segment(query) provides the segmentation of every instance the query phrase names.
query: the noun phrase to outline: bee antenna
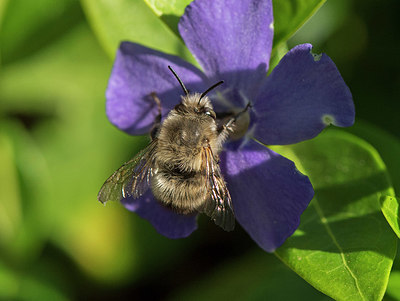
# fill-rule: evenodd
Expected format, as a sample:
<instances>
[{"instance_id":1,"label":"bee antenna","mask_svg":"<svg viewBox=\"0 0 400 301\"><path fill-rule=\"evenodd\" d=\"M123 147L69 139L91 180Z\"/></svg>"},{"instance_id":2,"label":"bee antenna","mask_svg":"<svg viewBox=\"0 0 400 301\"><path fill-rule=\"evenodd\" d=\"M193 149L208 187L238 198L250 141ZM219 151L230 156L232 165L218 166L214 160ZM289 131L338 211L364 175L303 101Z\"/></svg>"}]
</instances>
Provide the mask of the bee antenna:
<instances>
[{"instance_id":1,"label":"bee antenna","mask_svg":"<svg viewBox=\"0 0 400 301\"><path fill-rule=\"evenodd\" d=\"M201 100L205 95L206 97L206 94L218 86L224 83L224 81L220 81L209 88L204 92L201 95L199 99L199 103L198 101L199 104Z\"/></svg>"},{"instance_id":2,"label":"bee antenna","mask_svg":"<svg viewBox=\"0 0 400 301\"><path fill-rule=\"evenodd\" d=\"M185 94L186 95L190 94L189 93L185 86L174 70L173 70L171 66L168 66L168 67L173 74L176 78L181 86Z\"/></svg>"}]
</instances>

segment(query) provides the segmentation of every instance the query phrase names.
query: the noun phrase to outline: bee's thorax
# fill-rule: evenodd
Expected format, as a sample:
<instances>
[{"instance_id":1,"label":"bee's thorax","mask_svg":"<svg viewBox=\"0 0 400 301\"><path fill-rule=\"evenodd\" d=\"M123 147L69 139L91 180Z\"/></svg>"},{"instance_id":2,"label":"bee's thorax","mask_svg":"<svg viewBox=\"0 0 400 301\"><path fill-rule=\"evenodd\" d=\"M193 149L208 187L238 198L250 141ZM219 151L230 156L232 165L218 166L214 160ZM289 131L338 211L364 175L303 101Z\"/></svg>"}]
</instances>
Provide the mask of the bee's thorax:
<instances>
[{"instance_id":1,"label":"bee's thorax","mask_svg":"<svg viewBox=\"0 0 400 301\"><path fill-rule=\"evenodd\" d=\"M183 171L199 171L202 167L202 148L210 147L216 155L220 152L221 146L218 140L218 132L216 123L214 119L203 112L205 106L209 109L208 99L201 100L201 105L197 105L199 100L195 98L196 95L184 100L179 107L171 111L164 122L158 136L157 159L161 164L167 164L175 168L179 168Z\"/></svg>"}]
</instances>

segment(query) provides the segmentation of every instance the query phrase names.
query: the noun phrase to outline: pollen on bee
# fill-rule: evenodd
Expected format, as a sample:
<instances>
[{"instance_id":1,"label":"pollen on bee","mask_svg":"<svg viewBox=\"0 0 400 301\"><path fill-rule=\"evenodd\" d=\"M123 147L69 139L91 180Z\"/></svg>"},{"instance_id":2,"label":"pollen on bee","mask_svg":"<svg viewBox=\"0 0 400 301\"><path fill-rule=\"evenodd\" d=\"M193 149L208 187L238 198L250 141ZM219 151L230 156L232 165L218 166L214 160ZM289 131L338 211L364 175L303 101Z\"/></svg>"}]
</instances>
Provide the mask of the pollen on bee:
<instances>
[{"instance_id":1,"label":"pollen on bee","mask_svg":"<svg viewBox=\"0 0 400 301\"><path fill-rule=\"evenodd\" d=\"M326 125L336 124L335 123L335 119L332 115L326 114L324 115L323 115L321 119L322 119L322 122Z\"/></svg>"}]
</instances>

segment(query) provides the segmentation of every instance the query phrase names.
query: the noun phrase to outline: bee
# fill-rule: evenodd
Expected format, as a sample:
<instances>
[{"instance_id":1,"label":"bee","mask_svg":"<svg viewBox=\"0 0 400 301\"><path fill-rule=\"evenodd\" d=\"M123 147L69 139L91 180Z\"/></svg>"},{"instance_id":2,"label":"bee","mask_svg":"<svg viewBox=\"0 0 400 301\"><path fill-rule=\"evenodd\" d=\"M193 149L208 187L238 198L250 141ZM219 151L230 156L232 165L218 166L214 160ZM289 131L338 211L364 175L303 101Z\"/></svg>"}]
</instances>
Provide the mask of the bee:
<instances>
[{"instance_id":1,"label":"bee","mask_svg":"<svg viewBox=\"0 0 400 301\"><path fill-rule=\"evenodd\" d=\"M143 195L149 187L157 201L181 214L189 214L194 212L203 213L210 217L216 224L226 231L233 231L235 224L235 220L231 197L221 172L219 164L219 155L226 140L233 131L237 115L229 119L226 123L219 125L216 114L207 93L224 82L218 82L202 93L189 93L185 86L173 69L168 66L182 88L185 95L181 96L181 102L170 112L161 124L161 102L156 93L152 91L150 95L158 105L158 111L151 134L151 143L131 160L125 163L106 180L98 194L98 200L103 203L110 201L118 201L129 196L135 199Z\"/></svg>"}]
</instances>

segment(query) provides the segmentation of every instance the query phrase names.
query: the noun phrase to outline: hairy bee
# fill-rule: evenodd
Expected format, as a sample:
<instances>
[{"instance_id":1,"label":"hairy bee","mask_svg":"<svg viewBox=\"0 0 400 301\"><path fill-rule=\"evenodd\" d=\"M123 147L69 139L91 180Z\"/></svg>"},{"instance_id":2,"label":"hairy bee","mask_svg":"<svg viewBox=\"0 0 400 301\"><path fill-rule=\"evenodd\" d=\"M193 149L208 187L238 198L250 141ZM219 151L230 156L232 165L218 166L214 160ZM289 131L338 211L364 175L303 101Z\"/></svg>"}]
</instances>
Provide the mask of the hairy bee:
<instances>
[{"instance_id":1,"label":"hairy bee","mask_svg":"<svg viewBox=\"0 0 400 301\"><path fill-rule=\"evenodd\" d=\"M150 94L158 105L159 113L155 120L155 124L151 133L152 140L150 144L135 157L124 164L108 178L99 191L98 200L103 203L110 200L117 201L129 196L137 199L150 187L155 198L162 204L171 208L179 213L186 214L194 212L205 213L219 226L228 231L233 230L235 223L234 213L230 195L220 170L219 161L219 154L222 149L222 144L233 130L233 126L237 116L230 119L224 124L218 125L216 114L210 101L206 94L224 81L219 82L208 89L203 93L189 93L182 82L172 68L168 66L180 84L185 94L178 105L172 110L161 125L161 103L155 92Z\"/></svg>"}]
</instances>

